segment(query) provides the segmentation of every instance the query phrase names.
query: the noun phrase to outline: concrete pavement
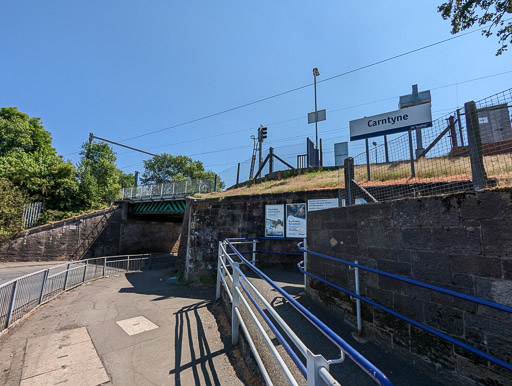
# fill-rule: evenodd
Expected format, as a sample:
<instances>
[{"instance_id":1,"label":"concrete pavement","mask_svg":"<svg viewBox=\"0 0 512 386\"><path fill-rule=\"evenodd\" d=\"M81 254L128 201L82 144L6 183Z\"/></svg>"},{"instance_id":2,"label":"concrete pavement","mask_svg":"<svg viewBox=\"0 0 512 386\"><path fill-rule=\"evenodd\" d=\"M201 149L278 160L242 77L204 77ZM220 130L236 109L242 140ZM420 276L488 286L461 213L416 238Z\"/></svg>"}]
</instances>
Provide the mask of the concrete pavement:
<instances>
[{"instance_id":1,"label":"concrete pavement","mask_svg":"<svg viewBox=\"0 0 512 386\"><path fill-rule=\"evenodd\" d=\"M0 337L0 383L8 385L29 384L70 384L152 385L175 384L238 385L255 383L244 364L237 349L232 349L229 340L221 337L221 331L229 332L229 326L219 305L214 302L214 287L165 284L166 271L149 271L140 273L133 273L92 281L62 295L42 307L29 317Z\"/></svg>"}]
</instances>

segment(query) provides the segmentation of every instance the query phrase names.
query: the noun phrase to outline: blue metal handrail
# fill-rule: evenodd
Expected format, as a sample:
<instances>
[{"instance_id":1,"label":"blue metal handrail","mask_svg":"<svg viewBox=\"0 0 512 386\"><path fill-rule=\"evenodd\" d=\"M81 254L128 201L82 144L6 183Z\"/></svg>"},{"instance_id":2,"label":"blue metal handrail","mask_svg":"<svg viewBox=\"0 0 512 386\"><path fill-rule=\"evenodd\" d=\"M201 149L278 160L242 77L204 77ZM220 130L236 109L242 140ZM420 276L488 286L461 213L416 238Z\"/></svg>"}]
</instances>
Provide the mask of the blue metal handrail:
<instances>
[{"instance_id":1,"label":"blue metal handrail","mask_svg":"<svg viewBox=\"0 0 512 386\"><path fill-rule=\"evenodd\" d=\"M226 242L242 261L253 271L270 285L278 292L298 311L317 328L332 342L339 348L373 379L381 385L392 385L387 376L374 365L333 331L319 319L294 299L285 291L271 280L270 278L257 268L239 252L230 242L258 239L268 239L266 238L231 238L225 240ZM298 241L303 239L294 239Z\"/></svg>"},{"instance_id":2,"label":"blue metal handrail","mask_svg":"<svg viewBox=\"0 0 512 386\"><path fill-rule=\"evenodd\" d=\"M443 333L385 307L373 301L328 281L303 269L302 264L305 262L301 261L297 266L301 272L345 293L353 297L365 302L390 314L437 336L484 358L511 371L512 371L512 365L500 359L474 348ZM488 301L425 283L376 269L352 262L347 261L302 248L302 242L300 242L297 247L303 252L314 255L344 264L349 266L358 268L392 278L450 295L507 312L512 314L512 308L501 304Z\"/></svg>"}]
</instances>

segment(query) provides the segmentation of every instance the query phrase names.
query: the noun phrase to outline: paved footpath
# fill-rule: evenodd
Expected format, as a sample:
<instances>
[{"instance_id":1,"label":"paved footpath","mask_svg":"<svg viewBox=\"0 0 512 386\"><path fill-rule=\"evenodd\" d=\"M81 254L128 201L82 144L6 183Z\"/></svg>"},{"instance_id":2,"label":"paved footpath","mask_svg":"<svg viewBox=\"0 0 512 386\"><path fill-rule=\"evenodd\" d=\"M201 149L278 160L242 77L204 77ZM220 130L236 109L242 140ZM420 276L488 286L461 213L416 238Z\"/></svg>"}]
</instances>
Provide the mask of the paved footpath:
<instances>
[{"instance_id":1,"label":"paved footpath","mask_svg":"<svg viewBox=\"0 0 512 386\"><path fill-rule=\"evenodd\" d=\"M45 305L0 337L0 385L95 385L99 384L116 385L191 385L195 384L216 385L254 384L237 349L232 350L230 342L222 339L221 335L229 337L229 326L218 304L213 301L215 293L213 287L165 284L165 271L151 271L140 273L133 273L92 281L63 294Z\"/></svg>"}]
</instances>

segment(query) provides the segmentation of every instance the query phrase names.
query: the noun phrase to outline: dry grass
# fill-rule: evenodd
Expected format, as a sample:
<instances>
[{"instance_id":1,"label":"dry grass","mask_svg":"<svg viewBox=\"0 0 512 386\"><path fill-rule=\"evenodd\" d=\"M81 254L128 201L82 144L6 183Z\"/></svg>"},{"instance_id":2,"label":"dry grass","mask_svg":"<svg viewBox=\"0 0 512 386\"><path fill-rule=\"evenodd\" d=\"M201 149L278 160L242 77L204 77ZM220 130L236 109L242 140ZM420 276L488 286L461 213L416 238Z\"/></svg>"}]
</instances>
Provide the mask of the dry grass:
<instances>
[{"instance_id":1,"label":"dry grass","mask_svg":"<svg viewBox=\"0 0 512 386\"><path fill-rule=\"evenodd\" d=\"M448 157L421 159L415 162L416 178L410 178L410 163L405 161L371 165L371 181L367 181L367 165L358 165L354 167L355 180L365 186L399 185L404 184L454 181L471 180L471 167L469 157ZM342 168L340 171L318 171L276 181L269 181L247 187L243 187L227 191L196 195L197 197L208 198L271 193L278 193L309 190L340 188L344 187L344 176ZM500 187L512 187L512 154L501 154L484 157L484 164L489 178L496 178Z\"/></svg>"}]
</instances>

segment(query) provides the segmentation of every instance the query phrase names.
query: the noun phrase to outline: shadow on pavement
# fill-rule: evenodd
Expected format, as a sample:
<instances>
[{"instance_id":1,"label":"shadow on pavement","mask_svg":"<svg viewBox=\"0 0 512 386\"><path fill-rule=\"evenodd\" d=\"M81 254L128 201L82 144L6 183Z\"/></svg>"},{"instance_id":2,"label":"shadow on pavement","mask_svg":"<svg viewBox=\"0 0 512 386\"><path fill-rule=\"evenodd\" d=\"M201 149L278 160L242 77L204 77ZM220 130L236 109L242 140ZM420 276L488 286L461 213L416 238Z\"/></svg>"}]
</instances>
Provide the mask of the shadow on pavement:
<instances>
[{"instance_id":1,"label":"shadow on pavement","mask_svg":"<svg viewBox=\"0 0 512 386\"><path fill-rule=\"evenodd\" d=\"M176 322L175 325L175 343L174 347L175 355L175 363L174 368L168 374L175 374L175 384L180 386L181 382L180 375L182 371L192 368L195 384L211 384L220 385L219 378L213 362L213 358L228 352L225 347L212 353L198 312L198 309L208 306L209 302L204 301L183 308L175 313ZM190 363L181 364L183 345L188 343L188 349L185 351L190 351ZM194 341L196 341L199 348L196 354Z\"/></svg>"}]
</instances>

